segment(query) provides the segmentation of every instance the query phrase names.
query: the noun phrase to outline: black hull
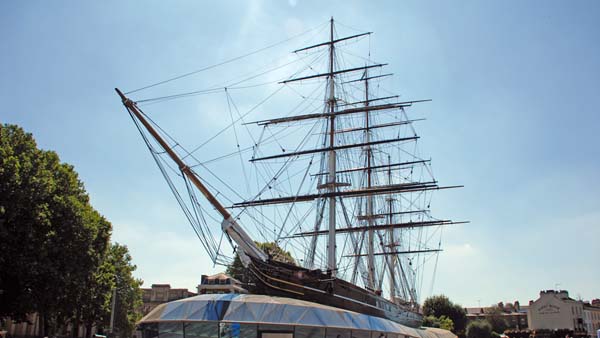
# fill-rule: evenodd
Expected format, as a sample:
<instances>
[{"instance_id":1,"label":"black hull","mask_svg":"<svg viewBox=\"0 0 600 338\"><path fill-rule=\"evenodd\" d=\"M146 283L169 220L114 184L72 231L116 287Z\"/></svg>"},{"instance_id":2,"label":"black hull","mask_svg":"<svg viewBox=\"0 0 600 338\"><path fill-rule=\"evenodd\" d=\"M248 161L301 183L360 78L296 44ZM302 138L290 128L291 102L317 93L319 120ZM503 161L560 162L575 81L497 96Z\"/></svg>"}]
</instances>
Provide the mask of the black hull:
<instances>
[{"instance_id":1,"label":"black hull","mask_svg":"<svg viewBox=\"0 0 600 338\"><path fill-rule=\"evenodd\" d=\"M249 267L256 283L253 292L260 294L300 299L386 319L411 327L419 327L422 322L422 315L414 310L391 302L375 293L359 287L344 280L332 278L330 274L324 273L319 270L311 270L275 261L264 262L252 259L252 263Z\"/></svg>"}]
</instances>

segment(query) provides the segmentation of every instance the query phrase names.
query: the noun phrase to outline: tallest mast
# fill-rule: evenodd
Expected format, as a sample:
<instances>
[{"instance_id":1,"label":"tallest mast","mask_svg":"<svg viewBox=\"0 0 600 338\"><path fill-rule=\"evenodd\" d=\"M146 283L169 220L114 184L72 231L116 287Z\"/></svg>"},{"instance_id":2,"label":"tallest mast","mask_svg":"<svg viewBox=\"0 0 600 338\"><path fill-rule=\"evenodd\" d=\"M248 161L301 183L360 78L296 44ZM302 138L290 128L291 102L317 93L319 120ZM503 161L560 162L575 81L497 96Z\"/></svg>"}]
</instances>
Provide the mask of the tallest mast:
<instances>
[{"instance_id":1,"label":"tallest mast","mask_svg":"<svg viewBox=\"0 0 600 338\"><path fill-rule=\"evenodd\" d=\"M329 144L331 149L328 153L328 180L329 192L334 193L336 189L336 154L334 148L335 129L334 125L335 119L335 110L334 55L334 22L332 17L330 21L330 39L329 62L329 96L328 105L330 116L329 127ZM336 237L335 233L336 223L336 206L335 195L329 198L328 246L327 257L327 266L332 275L335 276L336 272Z\"/></svg>"},{"instance_id":2,"label":"tallest mast","mask_svg":"<svg viewBox=\"0 0 600 338\"><path fill-rule=\"evenodd\" d=\"M369 230L368 231L367 256L368 278L368 287L372 290L376 290L375 260L374 255L374 246L375 236L373 228L373 195L367 195L367 222ZM365 69L364 77L365 85L365 125L366 143L369 144L371 140L370 122L368 106L369 108L369 100L368 69ZM367 144L366 148L367 166L367 187L372 188L372 154L371 147Z\"/></svg>"}]
</instances>

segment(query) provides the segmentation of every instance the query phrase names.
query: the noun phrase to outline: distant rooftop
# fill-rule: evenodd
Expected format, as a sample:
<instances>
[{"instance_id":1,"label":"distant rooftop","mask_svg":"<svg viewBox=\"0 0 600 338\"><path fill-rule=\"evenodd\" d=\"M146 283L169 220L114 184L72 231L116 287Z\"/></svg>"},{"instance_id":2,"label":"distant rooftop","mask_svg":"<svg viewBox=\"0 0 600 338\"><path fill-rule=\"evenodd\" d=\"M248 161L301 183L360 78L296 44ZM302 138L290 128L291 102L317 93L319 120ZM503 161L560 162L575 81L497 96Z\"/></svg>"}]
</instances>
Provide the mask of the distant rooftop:
<instances>
[{"instance_id":1,"label":"distant rooftop","mask_svg":"<svg viewBox=\"0 0 600 338\"><path fill-rule=\"evenodd\" d=\"M241 282L233 277L222 272L213 275L207 276L209 275L202 275L202 280L222 280L229 279L234 282L240 284L241 284Z\"/></svg>"}]
</instances>

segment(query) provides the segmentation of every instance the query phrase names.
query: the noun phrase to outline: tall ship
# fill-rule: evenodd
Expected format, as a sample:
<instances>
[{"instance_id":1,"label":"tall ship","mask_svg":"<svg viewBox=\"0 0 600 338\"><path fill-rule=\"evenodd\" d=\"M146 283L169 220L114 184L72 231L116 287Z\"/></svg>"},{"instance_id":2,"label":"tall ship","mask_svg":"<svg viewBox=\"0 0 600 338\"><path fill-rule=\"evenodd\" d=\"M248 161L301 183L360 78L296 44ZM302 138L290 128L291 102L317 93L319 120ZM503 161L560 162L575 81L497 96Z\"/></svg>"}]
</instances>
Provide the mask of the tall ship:
<instances>
[{"instance_id":1,"label":"tall ship","mask_svg":"<svg viewBox=\"0 0 600 338\"><path fill-rule=\"evenodd\" d=\"M427 278L433 280L441 244L442 227L459 222L433 217L430 208L432 192L460 186L440 186L432 173L430 160L420 155L415 124L423 118L409 118L408 108L430 100L405 100L384 88L385 81L392 75L384 71L386 64L374 62L370 56L370 32L339 36L333 19L298 37L326 38L295 50L283 61L248 67L249 73L242 78L197 90L135 100L131 97L139 92L233 63L268 49L263 48L236 58L129 92L116 90L206 252L214 264L230 265L237 257L242 269L251 277L251 292L306 300L387 319L412 327L421 326L420 295ZM201 140L190 146L178 140L158 119L180 119L167 108L158 108L158 104L191 97L204 97L217 94L226 101L220 109L211 103L206 125L216 125L213 135L198 135L191 123L163 123ZM141 109L151 105L152 117ZM353 53L352 48L361 42L364 46ZM239 103L254 98L257 104ZM255 90L249 94L238 94L244 90Z\"/></svg>"}]
</instances>

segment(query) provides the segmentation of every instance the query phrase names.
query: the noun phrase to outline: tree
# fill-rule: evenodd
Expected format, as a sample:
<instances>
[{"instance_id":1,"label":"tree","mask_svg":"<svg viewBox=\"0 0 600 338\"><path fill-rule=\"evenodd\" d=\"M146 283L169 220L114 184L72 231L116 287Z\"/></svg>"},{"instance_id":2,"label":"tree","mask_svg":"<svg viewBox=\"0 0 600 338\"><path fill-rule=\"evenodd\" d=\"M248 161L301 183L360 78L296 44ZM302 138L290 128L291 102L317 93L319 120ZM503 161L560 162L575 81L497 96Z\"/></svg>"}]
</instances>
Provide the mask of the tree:
<instances>
[{"instance_id":1,"label":"tree","mask_svg":"<svg viewBox=\"0 0 600 338\"><path fill-rule=\"evenodd\" d=\"M440 328L443 329L450 331L454 331L454 325L451 319L444 315L438 318L434 316L430 315L425 317L424 318L422 325L426 327Z\"/></svg>"},{"instance_id":2,"label":"tree","mask_svg":"<svg viewBox=\"0 0 600 338\"><path fill-rule=\"evenodd\" d=\"M116 290L116 299L114 329L122 337L131 337L135 328L135 324L141 317L140 311L142 303L142 292L141 290L142 280L134 278L133 273L136 269L136 266L132 264L132 258L126 246L116 243L111 246L106 259L114 269L114 283Z\"/></svg>"},{"instance_id":3,"label":"tree","mask_svg":"<svg viewBox=\"0 0 600 338\"><path fill-rule=\"evenodd\" d=\"M487 320L476 320L471 322L467 325L466 332L466 338L492 338L492 327Z\"/></svg>"},{"instance_id":4,"label":"tree","mask_svg":"<svg viewBox=\"0 0 600 338\"><path fill-rule=\"evenodd\" d=\"M256 242L259 248L263 250L268 256L277 261L286 263L296 265L296 263L290 253L282 249L280 246L273 242ZM248 273L247 269L244 267L238 254L236 254L232 263L227 266L226 273L234 278L239 280L244 283L251 282L252 278Z\"/></svg>"},{"instance_id":5,"label":"tree","mask_svg":"<svg viewBox=\"0 0 600 338\"><path fill-rule=\"evenodd\" d=\"M87 337L91 337L92 327L96 326L98 332L105 332L109 327L112 308L112 297L116 294L114 331L123 337L131 337L136 322L141 316L140 312L142 299L141 288L142 281L133 277L133 272L137 267L131 263L131 257L126 246L116 243L110 245L106 251L101 264L95 273L91 275L87 285L86 292L82 293L78 303L82 305L79 309L81 322L77 322L85 325Z\"/></svg>"},{"instance_id":6,"label":"tree","mask_svg":"<svg viewBox=\"0 0 600 338\"><path fill-rule=\"evenodd\" d=\"M108 327L110 318L112 294L115 287L115 266L107 259L108 253L107 249L102 263L94 274L90 275L85 292L82 292L78 301L80 305L79 314L81 315L73 321L75 325L83 324L86 329L85 336L90 337L93 325L97 327L99 332L103 332L105 327Z\"/></svg>"},{"instance_id":7,"label":"tree","mask_svg":"<svg viewBox=\"0 0 600 338\"><path fill-rule=\"evenodd\" d=\"M454 331L454 324L452 320L446 316L441 316L439 319L440 326L438 327L449 331Z\"/></svg>"},{"instance_id":8,"label":"tree","mask_svg":"<svg viewBox=\"0 0 600 338\"><path fill-rule=\"evenodd\" d=\"M436 295L430 297L425 300L422 306L423 314L426 316L438 316L452 312L453 304L447 296L441 295Z\"/></svg>"},{"instance_id":9,"label":"tree","mask_svg":"<svg viewBox=\"0 0 600 338\"><path fill-rule=\"evenodd\" d=\"M106 307L106 291L113 287L107 279L106 274L115 275L110 273L113 269L106 261L105 257L110 244L106 243L107 244L96 247L94 265L85 270L81 277L76 279L78 285L74 286L71 298L69 299L70 303L73 308L71 322L75 328L81 324L85 324L89 323L91 316L101 317ZM102 224L110 228L110 223L97 212L88 206L88 219L85 224L95 223ZM77 330L73 330L71 335L75 338L78 334ZM91 332L91 325L86 325L88 334Z\"/></svg>"},{"instance_id":10,"label":"tree","mask_svg":"<svg viewBox=\"0 0 600 338\"><path fill-rule=\"evenodd\" d=\"M90 206L88 195L72 166L61 162L55 152L38 149L32 135L24 132L20 127L12 125L0 125L0 253L0 316L9 316L15 319L23 318L27 313L38 312L42 320L39 334L44 336L71 318L76 317L77 305L73 300L78 298L88 278L97 268L107 247L112 226Z\"/></svg>"},{"instance_id":11,"label":"tree","mask_svg":"<svg viewBox=\"0 0 600 338\"><path fill-rule=\"evenodd\" d=\"M490 324L493 332L502 333L509 327L506 321L503 317L504 309L504 304L500 303L498 305L486 309L485 311L487 315L487 320Z\"/></svg>"},{"instance_id":12,"label":"tree","mask_svg":"<svg viewBox=\"0 0 600 338\"><path fill-rule=\"evenodd\" d=\"M422 326L427 327L431 327L438 328L439 326L439 320L437 317L433 316L429 315L431 316L425 316L423 319L423 321Z\"/></svg>"},{"instance_id":13,"label":"tree","mask_svg":"<svg viewBox=\"0 0 600 338\"><path fill-rule=\"evenodd\" d=\"M450 301L449 298L443 295L439 295L435 296L432 296L426 299L423 304L422 308L424 316L433 316L440 319L444 315L452 321L454 328L453 332L458 333L464 331L466 323L466 312L461 306Z\"/></svg>"}]
</instances>

